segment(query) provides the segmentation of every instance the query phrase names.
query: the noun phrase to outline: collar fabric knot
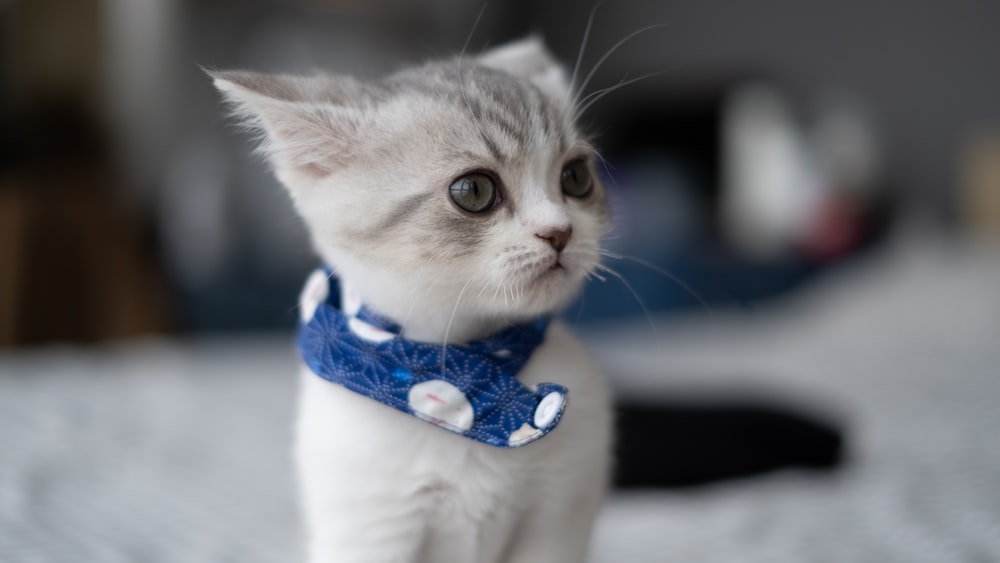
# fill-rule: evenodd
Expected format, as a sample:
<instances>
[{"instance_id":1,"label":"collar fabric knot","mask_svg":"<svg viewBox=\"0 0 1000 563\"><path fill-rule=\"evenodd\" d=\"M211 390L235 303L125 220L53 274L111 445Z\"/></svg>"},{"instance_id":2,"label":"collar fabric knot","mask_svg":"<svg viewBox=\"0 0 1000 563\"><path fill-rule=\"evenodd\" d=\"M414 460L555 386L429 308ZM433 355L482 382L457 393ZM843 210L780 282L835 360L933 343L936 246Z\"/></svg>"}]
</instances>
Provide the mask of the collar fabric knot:
<instances>
[{"instance_id":1,"label":"collar fabric knot","mask_svg":"<svg viewBox=\"0 0 1000 563\"><path fill-rule=\"evenodd\" d=\"M410 341L400 336L401 327L376 315L360 304L353 292L341 285L330 269L318 269L308 279L300 298L301 322L297 340L298 350L307 366L319 377L427 422L477 441L501 448L519 447L542 438L556 427L566 407L567 389L558 384L542 383L533 390L518 381L516 376L543 340L548 323L548 318L507 328L487 338L458 345L443 345Z\"/></svg>"}]
</instances>

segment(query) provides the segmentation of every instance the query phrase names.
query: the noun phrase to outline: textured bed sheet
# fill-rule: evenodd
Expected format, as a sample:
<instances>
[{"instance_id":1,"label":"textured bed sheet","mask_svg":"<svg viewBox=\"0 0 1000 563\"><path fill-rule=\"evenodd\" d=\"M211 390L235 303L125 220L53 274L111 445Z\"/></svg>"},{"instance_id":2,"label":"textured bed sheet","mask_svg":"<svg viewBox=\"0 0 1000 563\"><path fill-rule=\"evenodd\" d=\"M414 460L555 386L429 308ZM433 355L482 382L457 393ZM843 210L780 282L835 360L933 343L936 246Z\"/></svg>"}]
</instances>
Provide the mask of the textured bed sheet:
<instances>
[{"instance_id":1,"label":"textured bed sheet","mask_svg":"<svg viewBox=\"0 0 1000 563\"><path fill-rule=\"evenodd\" d=\"M682 491L640 491L610 495L595 532L591 561L596 563L692 561L746 563L819 562L932 563L1000 561L1000 253L938 240L894 246L832 275L796 295L752 313L715 312L639 321L587 332L585 337L622 397L717 396L735 392L777 395L823 410L846 426L850 443L849 461L841 471L827 474L788 472ZM0 354L0 562L109 562L260 563L298 560L298 530L289 449L296 386L289 335L183 341L147 340L97 348L52 347Z\"/></svg>"}]
</instances>

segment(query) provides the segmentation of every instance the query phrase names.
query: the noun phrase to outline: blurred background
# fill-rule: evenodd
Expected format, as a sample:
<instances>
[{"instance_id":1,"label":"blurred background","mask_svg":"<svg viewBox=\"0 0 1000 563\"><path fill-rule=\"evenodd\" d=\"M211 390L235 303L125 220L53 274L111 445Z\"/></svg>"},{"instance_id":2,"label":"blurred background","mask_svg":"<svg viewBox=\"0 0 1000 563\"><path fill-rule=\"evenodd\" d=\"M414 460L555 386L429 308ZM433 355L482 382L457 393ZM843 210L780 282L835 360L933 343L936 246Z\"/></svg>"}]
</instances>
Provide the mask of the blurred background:
<instances>
[{"instance_id":1,"label":"blurred background","mask_svg":"<svg viewBox=\"0 0 1000 563\"><path fill-rule=\"evenodd\" d=\"M606 2L598 9L580 64L594 102L582 120L603 154L615 221L608 264L623 276L592 283L567 313L607 371L621 400L622 450L621 486L688 486L775 468L837 464L846 435L847 468L823 479L792 474L700 493L617 493L598 524L594 561L662 561L669 553L703 561L815 561L818 548L830 561L989 561L1000 552L1000 451L994 447L1000 377L1000 2L990 1L638 1ZM284 457L294 401L290 340L299 286L317 262L287 197L253 149L253 140L230 122L201 66L288 72L320 70L373 78L410 63L456 54L468 40L470 53L536 32L569 68L577 59L593 3L564 0L491 1L473 30L483 3L452 0L0 0L0 560L20 561L278 561L295 543L291 472ZM650 24L658 24L618 46L619 41Z\"/></svg>"},{"instance_id":2,"label":"blurred background","mask_svg":"<svg viewBox=\"0 0 1000 563\"><path fill-rule=\"evenodd\" d=\"M688 292L634 261L612 264L632 283L650 310L684 309L698 303L692 292L711 305L747 305L775 297L876 243L902 217L926 229L967 234L998 230L997 188L1000 82L996 3L970 0L949 3L855 2L803 3L773 0L746 6L722 2L629 2L605 6L599 13L581 67L587 72L617 41L651 22L665 24L624 43L594 74L589 93L650 72L660 73L599 99L584 118L607 159L618 223L611 249L667 269L691 288ZM3 44L0 169L0 347L60 341L92 342L150 333L196 333L291 328L296 290L315 260L285 195L252 151L250 138L226 121L217 95L197 65L295 72L320 68L372 78L409 63L454 54L466 42L481 4L450 1L357 1L8 0L2 4ZM469 43L472 51L538 32L570 67L577 57L590 8L577 2L491 2ZM572 316L582 322L639 312L637 301L616 282L588 289L586 305Z\"/></svg>"}]
</instances>

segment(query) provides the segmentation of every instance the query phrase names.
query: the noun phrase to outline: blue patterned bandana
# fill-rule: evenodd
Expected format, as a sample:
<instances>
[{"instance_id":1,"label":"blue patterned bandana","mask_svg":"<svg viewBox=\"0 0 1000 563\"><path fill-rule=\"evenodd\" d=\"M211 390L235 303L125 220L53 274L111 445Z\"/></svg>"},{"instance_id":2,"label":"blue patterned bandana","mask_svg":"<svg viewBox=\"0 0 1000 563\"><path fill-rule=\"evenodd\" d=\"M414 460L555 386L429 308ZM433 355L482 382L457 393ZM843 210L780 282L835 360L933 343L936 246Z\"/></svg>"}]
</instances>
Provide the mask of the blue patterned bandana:
<instances>
[{"instance_id":1,"label":"blue patterned bandana","mask_svg":"<svg viewBox=\"0 0 1000 563\"><path fill-rule=\"evenodd\" d=\"M551 383L541 383L533 391L517 380L516 376L543 340L548 323L546 318L508 328L488 338L459 345L440 345L410 341L400 336L400 327L374 314L359 303L352 292L344 290L329 270L316 270L308 280L301 297L302 317L297 343L302 358L312 371L322 378L427 422L477 441L502 448L518 447L540 439L556 427L566 406L567 388Z\"/></svg>"}]
</instances>

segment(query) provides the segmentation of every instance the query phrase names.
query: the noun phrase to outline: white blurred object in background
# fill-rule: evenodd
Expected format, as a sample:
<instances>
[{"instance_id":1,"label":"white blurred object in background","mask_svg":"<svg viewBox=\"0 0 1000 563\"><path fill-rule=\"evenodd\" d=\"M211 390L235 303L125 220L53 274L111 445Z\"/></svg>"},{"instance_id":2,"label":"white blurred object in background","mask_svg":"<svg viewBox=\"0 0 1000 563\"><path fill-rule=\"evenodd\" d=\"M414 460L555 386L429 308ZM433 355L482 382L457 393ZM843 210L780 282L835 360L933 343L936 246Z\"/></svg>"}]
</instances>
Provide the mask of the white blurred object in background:
<instances>
[{"instance_id":1,"label":"white blurred object in background","mask_svg":"<svg viewBox=\"0 0 1000 563\"><path fill-rule=\"evenodd\" d=\"M722 170L723 178L721 209L725 233L731 244L747 254L762 259L779 258L788 251L791 241L798 239L804 227L801 223L814 201L821 182L806 153L804 139L784 98L775 90L765 85L756 84L739 88L730 95L723 110Z\"/></svg>"},{"instance_id":2,"label":"white blurred object in background","mask_svg":"<svg viewBox=\"0 0 1000 563\"><path fill-rule=\"evenodd\" d=\"M881 198L880 157L877 140L871 121L858 103L845 96L830 97L818 110L813 127L807 129L778 90L761 83L738 87L727 99L723 110L722 145L723 179L721 201L723 230L730 244L747 255L760 260L771 260L797 254L815 261L829 260L842 255L855 246L863 234L865 214Z\"/></svg>"}]
</instances>

